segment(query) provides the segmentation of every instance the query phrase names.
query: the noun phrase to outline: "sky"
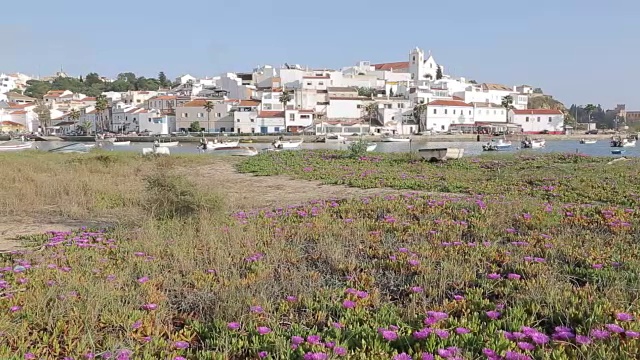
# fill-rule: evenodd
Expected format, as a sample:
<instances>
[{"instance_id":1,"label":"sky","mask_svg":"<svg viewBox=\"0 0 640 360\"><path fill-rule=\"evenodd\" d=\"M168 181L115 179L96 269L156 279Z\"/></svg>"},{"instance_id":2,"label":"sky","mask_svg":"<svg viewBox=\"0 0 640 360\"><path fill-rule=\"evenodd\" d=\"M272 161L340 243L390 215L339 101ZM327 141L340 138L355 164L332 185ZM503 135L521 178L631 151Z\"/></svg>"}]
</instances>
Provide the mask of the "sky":
<instances>
[{"instance_id":1,"label":"sky","mask_svg":"<svg viewBox=\"0 0 640 360\"><path fill-rule=\"evenodd\" d=\"M225 72L248 71L261 65L299 64L313 68L340 68L354 65L359 61L383 62L408 61L409 51L416 46L432 53L437 62L445 67L445 74L486 82L539 87L567 105L594 103L610 109L619 103L627 103L627 109L640 110L640 93L637 86L640 81L640 25L640 1L636 0L543 0L527 1L505 0L467 0L447 1L409 0L394 2L375 0L278 1L272 0L191 0L187 2L168 0L116 0L93 2L74 0L34 0L28 3L13 1L0 1L0 72L20 72L30 75L50 76L62 67L70 75L84 75L92 71L111 78L124 71L153 78L162 70L171 78L187 73L197 76L215 76Z\"/></svg>"}]
</instances>

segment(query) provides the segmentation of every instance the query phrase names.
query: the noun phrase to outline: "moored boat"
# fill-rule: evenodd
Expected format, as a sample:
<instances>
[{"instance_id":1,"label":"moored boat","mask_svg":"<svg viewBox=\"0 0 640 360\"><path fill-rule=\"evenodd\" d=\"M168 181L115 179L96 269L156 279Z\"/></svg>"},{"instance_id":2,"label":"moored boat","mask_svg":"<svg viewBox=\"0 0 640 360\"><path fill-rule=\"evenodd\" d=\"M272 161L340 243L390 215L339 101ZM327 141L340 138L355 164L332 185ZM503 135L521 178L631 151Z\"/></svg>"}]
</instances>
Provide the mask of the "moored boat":
<instances>
[{"instance_id":1,"label":"moored boat","mask_svg":"<svg viewBox=\"0 0 640 360\"><path fill-rule=\"evenodd\" d=\"M540 148L545 147L546 142L545 139L526 139L522 141L522 147L525 148Z\"/></svg>"},{"instance_id":2,"label":"moored boat","mask_svg":"<svg viewBox=\"0 0 640 360\"><path fill-rule=\"evenodd\" d=\"M274 148L281 149L290 149L297 148L303 143L303 139L297 140L283 140L277 139L279 140L275 140L272 144Z\"/></svg>"},{"instance_id":3,"label":"moored boat","mask_svg":"<svg viewBox=\"0 0 640 360\"><path fill-rule=\"evenodd\" d=\"M211 141L207 141L205 146L204 140L201 140L200 144L198 147L199 149L208 151L223 148L237 147L239 144L239 140L231 141L225 141L221 142L216 139L217 140Z\"/></svg>"},{"instance_id":4,"label":"moored boat","mask_svg":"<svg viewBox=\"0 0 640 360\"><path fill-rule=\"evenodd\" d=\"M33 142L10 141L9 141L7 141L0 144L0 151L14 151L30 149L32 147L33 143Z\"/></svg>"},{"instance_id":5,"label":"moored boat","mask_svg":"<svg viewBox=\"0 0 640 360\"><path fill-rule=\"evenodd\" d=\"M611 152L612 154L617 155L623 154L627 151L622 149L617 149L615 150L611 150Z\"/></svg>"},{"instance_id":6,"label":"moored boat","mask_svg":"<svg viewBox=\"0 0 640 360\"><path fill-rule=\"evenodd\" d=\"M156 146L161 147L174 147L179 145L179 141L174 141L164 142L156 140L154 143Z\"/></svg>"},{"instance_id":7,"label":"moored boat","mask_svg":"<svg viewBox=\"0 0 640 360\"><path fill-rule=\"evenodd\" d=\"M616 138L612 138L611 143L610 142L611 147L635 147L636 145L636 139L628 138L614 137Z\"/></svg>"},{"instance_id":8,"label":"moored boat","mask_svg":"<svg viewBox=\"0 0 640 360\"><path fill-rule=\"evenodd\" d=\"M324 140L326 143L333 142L341 142L345 140L346 139L344 136L337 134L331 134L325 136Z\"/></svg>"},{"instance_id":9,"label":"moored boat","mask_svg":"<svg viewBox=\"0 0 640 360\"><path fill-rule=\"evenodd\" d=\"M485 151L499 151L510 150L512 146L512 145L511 141L507 141L503 139L492 139L491 141L486 144L482 146L484 152Z\"/></svg>"},{"instance_id":10,"label":"moored boat","mask_svg":"<svg viewBox=\"0 0 640 360\"><path fill-rule=\"evenodd\" d=\"M404 137L386 134L382 136L381 141L384 142L409 142L412 140L408 137Z\"/></svg>"},{"instance_id":11,"label":"moored boat","mask_svg":"<svg viewBox=\"0 0 640 360\"><path fill-rule=\"evenodd\" d=\"M580 144L593 144L597 143L597 140L595 139L581 139L580 142Z\"/></svg>"}]
</instances>

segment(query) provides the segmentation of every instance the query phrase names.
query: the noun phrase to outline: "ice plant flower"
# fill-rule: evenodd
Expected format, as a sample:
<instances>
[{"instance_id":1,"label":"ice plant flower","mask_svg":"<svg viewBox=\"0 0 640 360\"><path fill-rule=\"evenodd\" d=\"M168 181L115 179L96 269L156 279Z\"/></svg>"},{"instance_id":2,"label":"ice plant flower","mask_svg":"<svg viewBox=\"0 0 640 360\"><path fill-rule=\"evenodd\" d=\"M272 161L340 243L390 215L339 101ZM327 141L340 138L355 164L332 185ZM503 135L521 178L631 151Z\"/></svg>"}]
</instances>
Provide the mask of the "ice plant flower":
<instances>
[{"instance_id":1,"label":"ice plant flower","mask_svg":"<svg viewBox=\"0 0 640 360\"><path fill-rule=\"evenodd\" d=\"M617 313L616 315L616 319L619 321L631 321L635 318L630 314L626 313Z\"/></svg>"},{"instance_id":2,"label":"ice plant flower","mask_svg":"<svg viewBox=\"0 0 640 360\"><path fill-rule=\"evenodd\" d=\"M501 313L497 311L487 311L486 313L487 317L493 320L494 320L498 319L501 315Z\"/></svg>"},{"instance_id":3,"label":"ice plant flower","mask_svg":"<svg viewBox=\"0 0 640 360\"><path fill-rule=\"evenodd\" d=\"M268 356L268 352L266 351L262 351L258 353L259 358L266 358Z\"/></svg>"},{"instance_id":4,"label":"ice plant flower","mask_svg":"<svg viewBox=\"0 0 640 360\"><path fill-rule=\"evenodd\" d=\"M403 353L398 354L393 357L393 360L412 360L412 357L409 355L403 352Z\"/></svg>"},{"instance_id":5,"label":"ice plant flower","mask_svg":"<svg viewBox=\"0 0 640 360\"><path fill-rule=\"evenodd\" d=\"M149 277L145 276L140 278L137 280L140 284L143 284L149 281Z\"/></svg>"},{"instance_id":6,"label":"ice plant flower","mask_svg":"<svg viewBox=\"0 0 640 360\"><path fill-rule=\"evenodd\" d=\"M236 322L230 322L227 324L227 328L231 330L237 330L241 327L240 323Z\"/></svg>"},{"instance_id":7,"label":"ice plant flower","mask_svg":"<svg viewBox=\"0 0 640 360\"><path fill-rule=\"evenodd\" d=\"M251 306L250 308L251 312L256 313L261 313L263 312L263 308L260 306Z\"/></svg>"},{"instance_id":8,"label":"ice plant flower","mask_svg":"<svg viewBox=\"0 0 640 360\"><path fill-rule=\"evenodd\" d=\"M145 310L150 311L157 309L157 304L153 303L147 303L149 304L145 304L141 307Z\"/></svg>"},{"instance_id":9,"label":"ice plant flower","mask_svg":"<svg viewBox=\"0 0 640 360\"><path fill-rule=\"evenodd\" d=\"M261 335L265 335L271 332L271 329L267 327L263 326L261 326L257 328L258 333Z\"/></svg>"},{"instance_id":10,"label":"ice plant flower","mask_svg":"<svg viewBox=\"0 0 640 360\"><path fill-rule=\"evenodd\" d=\"M334 354L338 356L345 356L347 355L347 351L346 348L338 346L335 346L333 349Z\"/></svg>"},{"instance_id":11,"label":"ice plant flower","mask_svg":"<svg viewBox=\"0 0 640 360\"><path fill-rule=\"evenodd\" d=\"M299 345L303 343L305 339L299 336L292 336L291 339L291 343L295 345Z\"/></svg>"},{"instance_id":12,"label":"ice plant flower","mask_svg":"<svg viewBox=\"0 0 640 360\"><path fill-rule=\"evenodd\" d=\"M184 341L177 341L173 343L174 348L179 349L185 349L189 348L189 343Z\"/></svg>"},{"instance_id":13,"label":"ice plant flower","mask_svg":"<svg viewBox=\"0 0 640 360\"><path fill-rule=\"evenodd\" d=\"M469 334L471 331L468 329L463 327L459 327L455 329L455 332L460 335L467 334Z\"/></svg>"},{"instance_id":14,"label":"ice plant flower","mask_svg":"<svg viewBox=\"0 0 640 360\"><path fill-rule=\"evenodd\" d=\"M625 331L625 329L620 326L616 324L608 324L604 326L608 329L606 330L608 330L613 333L624 333Z\"/></svg>"},{"instance_id":15,"label":"ice plant flower","mask_svg":"<svg viewBox=\"0 0 640 360\"><path fill-rule=\"evenodd\" d=\"M23 308L20 306L13 306L11 307L10 308L10 312L17 312L21 310Z\"/></svg>"},{"instance_id":16,"label":"ice plant flower","mask_svg":"<svg viewBox=\"0 0 640 360\"><path fill-rule=\"evenodd\" d=\"M398 336L396 332L394 331L384 329L380 332L383 338L388 341L393 341L397 340Z\"/></svg>"},{"instance_id":17,"label":"ice plant flower","mask_svg":"<svg viewBox=\"0 0 640 360\"><path fill-rule=\"evenodd\" d=\"M501 275L496 273L492 273L487 275L487 278L491 280L496 280L501 278Z\"/></svg>"},{"instance_id":18,"label":"ice plant flower","mask_svg":"<svg viewBox=\"0 0 640 360\"><path fill-rule=\"evenodd\" d=\"M355 308L356 304L356 303L350 300L347 299L343 301L342 306L345 308L350 309Z\"/></svg>"}]
</instances>

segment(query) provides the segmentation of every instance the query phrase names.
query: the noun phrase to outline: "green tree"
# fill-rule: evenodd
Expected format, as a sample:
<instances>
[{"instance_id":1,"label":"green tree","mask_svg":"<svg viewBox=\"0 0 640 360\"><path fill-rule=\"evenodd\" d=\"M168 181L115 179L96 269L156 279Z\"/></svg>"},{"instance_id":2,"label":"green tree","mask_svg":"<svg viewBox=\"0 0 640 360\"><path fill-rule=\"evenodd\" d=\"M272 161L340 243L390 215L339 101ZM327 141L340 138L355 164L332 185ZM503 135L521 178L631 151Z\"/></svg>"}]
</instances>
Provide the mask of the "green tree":
<instances>
[{"instance_id":1,"label":"green tree","mask_svg":"<svg viewBox=\"0 0 640 360\"><path fill-rule=\"evenodd\" d=\"M427 120L423 121L423 117L422 115L426 112L427 108L427 104L422 103L414 106L412 113L414 119L418 126L420 132L426 131L426 125L427 127L426 121Z\"/></svg>"},{"instance_id":2,"label":"green tree","mask_svg":"<svg viewBox=\"0 0 640 360\"><path fill-rule=\"evenodd\" d=\"M78 127L86 134L84 135L88 135L91 133L92 125L93 125L91 121L85 120L87 121L82 122Z\"/></svg>"},{"instance_id":3,"label":"green tree","mask_svg":"<svg viewBox=\"0 0 640 360\"><path fill-rule=\"evenodd\" d=\"M170 83L167 78L164 72L161 71L158 75L158 80L161 87L166 87L170 86Z\"/></svg>"},{"instance_id":4,"label":"green tree","mask_svg":"<svg viewBox=\"0 0 640 360\"><path fill-rule=\"evenodd\" d=\"M38 119L42 131L45 135L48 134L48 129L51 125L51 115L49 107L41 100L37 101L37 105L34 109L34 111L38 117Z\"/></svg>"},{"instance_id":5,"label":"green tree","mask_svg":"<svg viewBox=\"0 0 640 360\"><path fill-rule=\"evenodd\" d=\"M91 86L95 84L102 84L103 82L98 73L93 72L86 75L84 82L85 85L90 87Z\"/></svg>"},{"instance_id":6,"label":"green tree","mask_svg":"<svg viewBox=\"0 0 640 360\"><path fill-rule=\"evenodd\" d=\"M591 104L587 104L584 108L584 110L587 114L587 123L590 123L591 121L591 116L594 111L598 108L594 105L590 103Z\"/></svg>"},{"instance_id":7,"label":"green tree","mask_svg":"<svg viewBox=\"0 0 640 360\"><path fill-rule=\"evenodd\" d=\"M108 102L106 96L102 95L98 95L96 99L96 103L95 107L96 113L100 115L100 119L99 122L101 131L105 131L107 127L106 121L104 116L104 112L107 110L108 106ZM98 129L98 127L96 124L95 128Z\"/></svg>"},{"instance_id":8,"label":"green tree","mask_svg":"<svg viewBox=\"0 0 640 360\"><path fill-rule=\"evenodd\" d=\"M39 99L42 99L45 94L50 91L52 87L51 83L43 81L35 80L27 80L27 87L25 90L24 95Z\"/></svg>"},{"instance_id":9,"label":"green tree","mask_svg":"<svg viewBox=\"0 0 640 360\"><path fill-rule=\"evenodd\" d=\"M125 72L127 73L122 73L118 74L117 79L125 81L131 84L135 84L137 78L135 74L131 72Z\"/></svg>"},{"instance_id":10,"label":"green tree","mask_svg":"<svg viewBox=\"0 0 640 360\"><path fill-rule=\"evenodd\" d=\"M443 77L442 67L438 65L437 67L436 74L436 80L442 79Z\"/></svg>"},{"instance_id":11,"label":"green tree","mask_svg":"<svg viewBox=\"0 0 640 360\"><path fill-rule=\"evenodd\" d=\"M287 104L292 101L292 97L289 91L288 91L284 88L283 87L283 91L279 98L279 102L283 104L283 111L286 113L284 114L285 120L285 132L289 131L288 130L288 129L286 121L286 114Z\"/></svg>"},{"instance_id":12,"label":"green tree","mask_svg":"<svg viewBox=\"0 0 640 360\"><path fill-rule=\"evenodd\" d=\"M69 113L68 115L69 119L73 121L74 123L74 128L78 127L77 126L77 122L79 119L81 115L79 111L76 109L72 109Z\"/></svg>"},{"instance_id":13,"label":"green tree","mask_svg":"<svg viewBox=\"0 0 640 360\"><path fill-rule=\"evenodd\" d=\"M502 98L502 102L501 105L506 111L506 122L509 122L509 111L513 109L514 109L513 102L513 98L511 95L507 95Z\"/></svg>"},{"instance_id":14,"label":"green tree","mask_svg":"<svg viewBox=\"0 0 640 360\"><path fill-rule=\"evenodd\" d=\"M358 96L365 97L373 97L374 93L375 95L375 91L373 88L369 87L359 87L357 88Z\"/></svg>"},{"instance_id":15,"label":"green tree","mask_svg":"<svg viewBox=\"0 0 640 360\"><path fill-rule=\"evenodd\" d=\"M371 132L372 120L376 120L377 121L379 113L378 112L378 104L374 101L367 103L363 108L366 118L368 118L369 126L369 132Z\"/></svg>"},{"instance_id":16,"label":"green tree","mask_svg":"<svg viewBox=\"0 0 640 360\"><path fill-rule=\"evenodd\" d=\"M195 121L191 123L189 129L190 132L199 132L201 131L201 127L199 121Z\"/></svg>"},{"instance_id":17,"label":"green tree","mask_svg":"<svg viewBox=\"0 0 640 360\"><path fill-rule=\"evenodd\" d=\"M211 128L210 125L210 114L211 112L214 108L214 104L210 101L206 101L203 107L207 113L207 133L209 133Z\"/></svg>"}]
</instances>

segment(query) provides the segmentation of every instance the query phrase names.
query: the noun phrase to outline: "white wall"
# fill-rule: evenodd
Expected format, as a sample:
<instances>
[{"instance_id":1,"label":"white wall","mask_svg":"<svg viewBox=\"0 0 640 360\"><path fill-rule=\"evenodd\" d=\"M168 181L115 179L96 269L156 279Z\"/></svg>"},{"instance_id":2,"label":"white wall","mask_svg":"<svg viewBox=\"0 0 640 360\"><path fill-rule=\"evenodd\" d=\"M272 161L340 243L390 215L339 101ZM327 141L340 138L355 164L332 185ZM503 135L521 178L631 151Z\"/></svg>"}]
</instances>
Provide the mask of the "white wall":
<instances>
[{"instance_id":1,"label":"white wall","mask_svg":"<svg viewBox=\"0 0 640 360\"><path fill-rule=\"evenodd\" d=\"M257 112L253 111L246 111L244 112L236 111L233 113L234 119L234 123L236 132L243 133L260 133L260 127L257 121Z\"/></svg>"},{"instance_id":2,"label":"white wall","mask_svg":"<svg viewBox=\"0 0 640 360\"><path fill-rule=\"evenodd\" d=\"M466 107L460 106L455 106L433 105L429 104L423 116L426 120L427 128L437 132L448 131L450 126L454 124L474 124L473 109L470 105Z\"/></svg>"},{"instance_id":3,"label":"white wall","mask_svg":"<svg viewBox=\"0 0 640 360\"><path fill-rule=\"evenodd\" d=\"M499 122L506 123L507 120L506 115L506 109L499 107L483 107L477 106L474 111L474 116L475 122Z\"/></svg>"},{"instance_id":4,"label":"white wall","mask_svg":"<svg viewBox=\"0 0 640 360\"><path fill-rule=\"evenodd\" d=\"M539 133L546 131L553 133L559 133L564 131L564 116L561 114L546 114L542 113L518 114L511 113L511 119L513 123L521 125L522 129L524 133Z\"/></svg>"},{"instance_id":5,"label":"white wall","mask_svg":"<svg viewBox=\"0 0 640 360\"><path fill-rule=\"evenodd\" d=\"M332 119L360 119L363 115L363 111L361 107L364 105L364 100L358 99L349 100L335 99L329 99L330 104L327 109L327 118Z\"/></svg>"}]
</instances>

